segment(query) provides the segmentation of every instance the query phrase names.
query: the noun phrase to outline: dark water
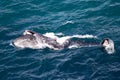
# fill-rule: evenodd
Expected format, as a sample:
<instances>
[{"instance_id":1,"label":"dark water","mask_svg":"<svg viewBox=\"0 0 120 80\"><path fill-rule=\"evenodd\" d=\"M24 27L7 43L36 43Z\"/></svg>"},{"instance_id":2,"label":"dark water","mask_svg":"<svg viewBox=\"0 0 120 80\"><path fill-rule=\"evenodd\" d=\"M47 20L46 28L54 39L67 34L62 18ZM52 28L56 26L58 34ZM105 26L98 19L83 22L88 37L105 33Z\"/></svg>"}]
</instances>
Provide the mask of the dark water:
<instances>
[{"instance_id":1,"label":"dark water","mask_svg":"<svg viewBox=\"0 0 120 80\"><path fill-rule=\"evenodd\" d=\"M119 36L120 30L120 0L0 0L0 80L120 80L120 34ZM103 51L99 48L93 47L85 48L67 49L59 51L56 51L48 49L33 50L31 49L18 49L13 47L9 45L10 41L21 35L25 29L28 29L36 31L40 33L52 32L57 33L61 32L65 34L65 35L84 34L91 34L96 36L101 40L108 37L112 39L115 43L115 47L116 51L115 54L110 55Z\"/></svg>"}]
</instances>

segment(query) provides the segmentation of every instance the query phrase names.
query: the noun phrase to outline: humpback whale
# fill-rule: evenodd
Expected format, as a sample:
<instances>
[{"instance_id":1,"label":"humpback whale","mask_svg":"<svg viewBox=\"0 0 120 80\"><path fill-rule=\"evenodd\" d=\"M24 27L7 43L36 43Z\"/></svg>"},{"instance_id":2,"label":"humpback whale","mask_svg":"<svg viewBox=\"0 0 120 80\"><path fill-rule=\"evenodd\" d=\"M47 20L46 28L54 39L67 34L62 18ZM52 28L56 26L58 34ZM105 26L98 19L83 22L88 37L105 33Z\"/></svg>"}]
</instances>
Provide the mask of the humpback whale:
<instances>
[{"instance_id":1,"label":"humpback whale","mask_svg":"<svg viewBox=\"0 0 120 80\"><path fill-rule=\"evenodd\" d=\"M84 46L88 45L88 46L90 45L84 42L76 41L71 41L71 38L69 38L64 41L62 42L64 43L59 43L59 42L56 38L52 38L38 33L30 30L25 30L23 33L23 35L19 37L12 41L12 45L16 46L14 47L25 48L39 49L44 48L50 48L56 50L60 50L65 48L69 48L71 46L75 46L73 45L77 44L77 46L82 46L80 45ZM102 47L110 54L114 53L115 49L114 51L114 43L111 39L107 38L105 39L100 43L102 44L89 44L91 45L100 46Z\"/></svg>"}]
</instances>

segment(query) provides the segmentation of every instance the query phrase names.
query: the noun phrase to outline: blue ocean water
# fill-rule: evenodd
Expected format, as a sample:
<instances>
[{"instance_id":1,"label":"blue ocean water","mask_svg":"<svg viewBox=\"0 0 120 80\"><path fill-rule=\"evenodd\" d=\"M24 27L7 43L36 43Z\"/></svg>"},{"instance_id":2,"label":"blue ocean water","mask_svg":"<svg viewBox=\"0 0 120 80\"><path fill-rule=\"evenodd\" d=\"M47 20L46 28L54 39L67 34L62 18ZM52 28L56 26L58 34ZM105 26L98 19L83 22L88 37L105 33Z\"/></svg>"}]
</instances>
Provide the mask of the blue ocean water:
<instances>
[{"instance_id":1,"label":"blue ocean water","mask_svg":"<svg viewBox=\"0 0 120 80\"><path fill-rule=\"evenodd\" d=\"M0 80L120 80L120 34L119 36L120 28L120 0L0 0ZM95 47L68 49L55 51L50 49L41 49L37 50L27 49L21 49L15 48L9 45L11 41L20 36L23 32L23 31L27 29L33 30L42 34L46 33L47 32L62 33L66 35L68 35L83 34L81 35L88 34L94 35L96 36L101 40L108 37L112 39L115 43L115 47L116 51L115 54L110 55L105 52L106 51L101 50L101 48Z\"/></svg>"}]
</instances>

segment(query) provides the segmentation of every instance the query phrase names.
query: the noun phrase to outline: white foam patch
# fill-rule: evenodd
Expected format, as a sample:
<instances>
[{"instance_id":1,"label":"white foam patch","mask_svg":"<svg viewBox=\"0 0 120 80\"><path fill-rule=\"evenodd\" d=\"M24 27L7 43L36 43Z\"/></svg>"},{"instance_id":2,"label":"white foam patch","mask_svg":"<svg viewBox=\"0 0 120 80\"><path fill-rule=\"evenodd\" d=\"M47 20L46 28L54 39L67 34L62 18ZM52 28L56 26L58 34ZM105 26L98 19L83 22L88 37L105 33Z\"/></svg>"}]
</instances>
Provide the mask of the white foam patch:
<instances>
[{"instance_id":1,"label":"white foam patch","mask_svg":"<svg viewBox=\"0 0 120 80\"><path fill-rule=\"evenodd\" d=\"M73 24L75 22L71 21L65 21L67 22L63 23L64 25L67 24Z\"/></svg>"},{"instance_id":2,"label":"white foam patch","mask_svg":"<svg viewBox=\"0 0 120 80\"><path fill-rule=\"evenodd\" d=\"M90 34L83 35L79 35L67 36L59 37L54 33L47 33L43 35L51 38L56 39L56 41L60 44L62 44L68 40L66 39L75 38L97 38L97 36L89 35ZM60 34L64 35L61 33L60 33Z\"/></svg>"},{"instance_id":3,"label":"white foam patch","mask_svg":"<svg viewBox=\"0 0 120 80\"><path fill-rule=\"evenodd\" d=\"M64 34L62 33L56 33L57 36L64 36Z\"/></svg>"},{"instance_id":4,"label":"white foam patch","mask_svg":"<svg viewBox=\"0 0 120 80\"><path fill-rule=\"evenodd\" d=\"M82 47L76 44L75 44L68 47L70 49L75 48L77 48Z\"/></svg>"},{"instance_id":5,"label":"white foam patch","mask_svg":"<svg viewBox=\"0 0 120 80\"><path fill-rule=\"evenodd\" d=\"M49 32L51 33L47 33L43 34L44 36L49 37L55 39L59 38L54 34L56 33Z\"/></svg>"}]
</instances>

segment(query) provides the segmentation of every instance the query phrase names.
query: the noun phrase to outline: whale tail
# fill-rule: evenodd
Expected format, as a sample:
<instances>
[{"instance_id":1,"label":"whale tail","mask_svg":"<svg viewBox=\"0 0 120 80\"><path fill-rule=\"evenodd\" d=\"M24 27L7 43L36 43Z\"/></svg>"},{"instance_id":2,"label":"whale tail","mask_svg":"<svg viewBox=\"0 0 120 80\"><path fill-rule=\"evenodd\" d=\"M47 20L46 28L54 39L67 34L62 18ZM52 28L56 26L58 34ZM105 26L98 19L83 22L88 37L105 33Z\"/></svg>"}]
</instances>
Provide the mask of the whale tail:
<instances>
[{"instance_id":1,"label":"whale tail","mask_svg":"<svg viewBox=\"0 0 120 80\"><path fill-rule=\"evenodd\" d=\"M109 39L110 38L106 38L102 40L104 41L101 42L101 46L105 49L108 54L113 54L115 51L114 47L114 43L113 40Z\"/></svg>"}]
</instances>

